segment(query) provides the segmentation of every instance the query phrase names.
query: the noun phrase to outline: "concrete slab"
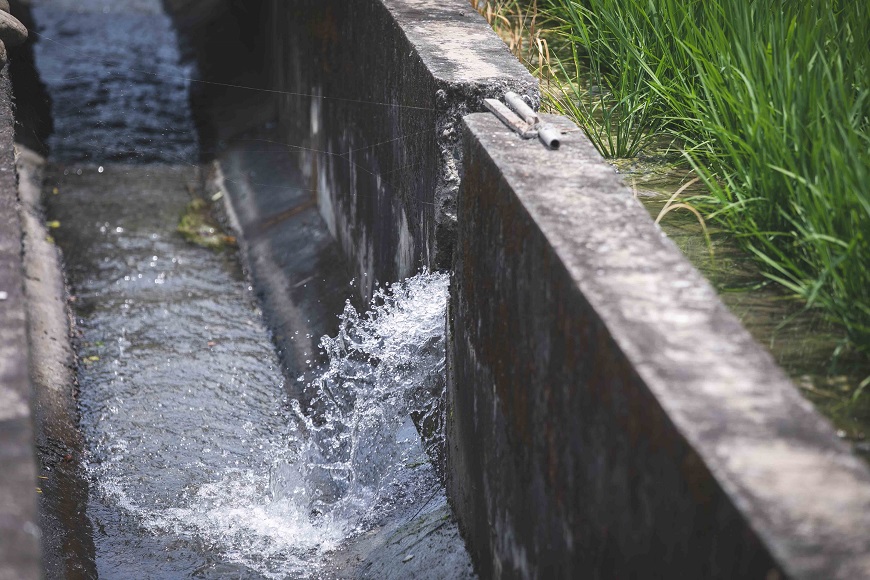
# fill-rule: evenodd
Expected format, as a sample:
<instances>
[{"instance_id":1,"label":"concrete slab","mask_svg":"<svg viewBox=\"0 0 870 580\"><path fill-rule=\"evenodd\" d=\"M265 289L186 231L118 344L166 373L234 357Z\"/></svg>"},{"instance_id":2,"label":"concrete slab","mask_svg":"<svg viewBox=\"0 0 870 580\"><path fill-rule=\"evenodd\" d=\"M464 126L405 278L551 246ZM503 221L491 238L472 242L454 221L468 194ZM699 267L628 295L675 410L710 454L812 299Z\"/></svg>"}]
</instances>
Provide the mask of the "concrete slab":
<instances>
[{"instance_id":1,"label":"concrete slab","mask_svg":"<svg viewBox=\"0 0 870 580\"><path fill-rule=\"evenodd\" d=\"M545 118L565 132L561 149L549 152L536 141L522 141L490 114L465 117L463 182L460 195L456 268L451 293L452 351L448 393L450 498L484 577L676 577L847 578L870 577L870 470L838 440L832 427L804 400L778 367L718 299L713 289L663 234L575 126L558 116Z\"/></svg>"},{"instance_id":2,"label":"concrete slab","mask_svg":"<svg viewBox=\"0 0 870 580\"><path fill-rule=\"evenodd\" d=\"M226 192L224 199L234 228L240 232L241 255L254 281L257 295L270 326L287 379L286 388L293 397L302 395L302 386L311 378L312 366L307 360L322 362L319 343L322 336L335 333L337 316L352 293L349 283L352 277L349 266L318 212L315 194L287 160L287 150L274 141L275 137L269 130L250 131L244 140L227 148L221 155L210 176L209 192ZM299 376L305 376L306 380L298 381Z\"/></svg>"}]
</instances>

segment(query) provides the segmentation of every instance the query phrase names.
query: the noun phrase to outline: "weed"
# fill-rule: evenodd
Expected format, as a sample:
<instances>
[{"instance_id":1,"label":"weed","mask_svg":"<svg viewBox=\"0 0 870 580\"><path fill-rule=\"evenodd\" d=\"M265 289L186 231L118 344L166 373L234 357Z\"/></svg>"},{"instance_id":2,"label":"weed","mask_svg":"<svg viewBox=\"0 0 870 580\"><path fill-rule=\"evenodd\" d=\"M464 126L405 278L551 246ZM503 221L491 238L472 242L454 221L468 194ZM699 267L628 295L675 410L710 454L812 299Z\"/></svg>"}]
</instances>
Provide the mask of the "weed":
<instances>
[{"instance_id":1,"label":"weed","mask_svg":"<svg viewBox=\"0 0 870 580\"><path fill-rule=\"evenodd\" d=\"M810 3L779 0L736 2L729 0L551 0L543 9L558 41L552 41L558 90L549 92L551 105L576 120L605 157L635 156L665 137L681 144L686 160L705 184L710 194L690 200L692 205L737 234L740 243L762 263L767 276L804 298L809 309L818 307L845 327L856 348L870 353L870 138L870 28L861 3L831 0Z\"/></svg>"}]
</instances>

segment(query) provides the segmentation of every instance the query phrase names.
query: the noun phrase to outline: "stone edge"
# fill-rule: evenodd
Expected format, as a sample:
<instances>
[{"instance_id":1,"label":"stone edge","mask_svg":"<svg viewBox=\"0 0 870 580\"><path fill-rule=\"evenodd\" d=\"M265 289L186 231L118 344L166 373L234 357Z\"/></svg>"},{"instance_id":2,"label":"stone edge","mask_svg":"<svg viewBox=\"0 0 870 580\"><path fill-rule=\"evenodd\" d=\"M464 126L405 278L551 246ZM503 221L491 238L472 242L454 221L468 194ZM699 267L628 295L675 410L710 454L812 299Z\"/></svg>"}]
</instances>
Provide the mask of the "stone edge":
<instances>
[{"instance_id":1,"label":"stone edge","mask_svg":"<svg viewBox=\"0 0 870 580\"><path fill-rule=\"evenodd\" d=\"M22 236L13 149L14 124L10 82L5 69L0 77L0 289L7 297L0 302L0 457L3 467L0 471L0 579L23 580L42 577L40 558L40 537L36 496L37 471L33 443L32 389L29 376L29 352L27 338L27 319L22 260Z\"/></svg>"}]
</instances>

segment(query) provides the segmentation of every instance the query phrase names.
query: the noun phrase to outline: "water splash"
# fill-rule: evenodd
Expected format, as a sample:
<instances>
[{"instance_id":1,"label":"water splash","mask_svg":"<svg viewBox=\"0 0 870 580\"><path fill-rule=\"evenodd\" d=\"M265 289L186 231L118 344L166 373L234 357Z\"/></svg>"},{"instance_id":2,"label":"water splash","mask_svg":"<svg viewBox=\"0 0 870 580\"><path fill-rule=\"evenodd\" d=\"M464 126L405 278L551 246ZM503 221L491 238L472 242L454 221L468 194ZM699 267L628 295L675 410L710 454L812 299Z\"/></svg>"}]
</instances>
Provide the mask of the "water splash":
<instances>
[{"instance_id":1,"label":"water splash","mask_svg":"<svg viewBox=\"0 0 870 580\"><path fill-rule=\"evenodd\" d=\"M207 452L211 458L224 457L228 463L221 469L202 469L200 476L190 476L182 489L153 496L157 483L140 484L141 470L132 475L124 471L129 465L131 451L122 438L102 437L94 454L104 458L91 472L102 495L136 517L142 526L156 536L170 537L219 555L219 561L233 563L268 578L309 577L329 566L330 555L353 538L372 529L392 515L417 508L438 483L414 424L438 424L436 398L443 394L445 312L448 277L443 273L423 273L376 294L370 310L362 316L349 303L341 316L338 336L320 341L329 361L318 377L306 386L304 404L296 400L261 405L259 417L246 408L235 438L243 437L248 454L240 455L232 443L213 436ZM170 469L197 469L188 457L183 465L166 465ZM197 412L209 415L207 404Z\"/></svg>"},{"instance_id":2,"label":"water splash","mask_svg":"<svg viewBox=\"0 0 870 580\"><path fill-rule=\"evenodd\" d=\"M348 302L342 315L338 334L335 338L323 337L321 344L329 359L328 367L307 387L310 403L305 411L297 399L291 405L305 432L295 455L277 466L273 492L278 497L290 494L303 499L315 514L325 514L356 529L378 515L391 501L391 488L403 488L410 466L428 463L416 426L440 424L437 401L443 393L445 364L444 327L448 278L446 274L423 273L391 288L377 291L368 312L362 317Z\"/></svg>"}]
</instances>

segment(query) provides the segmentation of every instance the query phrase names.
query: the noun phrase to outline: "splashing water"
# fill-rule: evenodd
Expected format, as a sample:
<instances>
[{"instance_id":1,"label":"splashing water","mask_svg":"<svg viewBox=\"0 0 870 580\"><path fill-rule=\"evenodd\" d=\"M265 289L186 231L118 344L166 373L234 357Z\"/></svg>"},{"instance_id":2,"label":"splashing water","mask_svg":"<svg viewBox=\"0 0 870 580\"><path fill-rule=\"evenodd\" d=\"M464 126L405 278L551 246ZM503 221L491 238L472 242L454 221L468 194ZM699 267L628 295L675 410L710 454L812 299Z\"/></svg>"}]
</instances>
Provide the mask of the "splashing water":
<instances>
[{"instance_id":1,"label":"splashing water","mask_svg":"<svg viewBox=\"0 0 870 580\"><path fill-rule=\"evenodd\" d=\"M181 492L151 494L159 483L141 483L141 470L129 474L132 451L121 437L101 437L94 454L103 460L91 466L92 476L102 495L131 514L154 536L181 538L219 555L221 559L270 578L311 577L329 565L328 554L397 513L413 509L439 485L413 422L436 424L438 404L432 398L443 394L445 309L448 278L446 274L424 272L375 295L370 311L361 316L349 303L341 316L338 336L320 341L329 361L318 377L306 386L307 403L293 400L270 405L260 396L260 417L247 410L240 428L247 453L241 454L214 432L208 455L228 458L224 468L201 471L209 477L200 481L187 481ZM191 469L192 465L168 466L174 469ZM208 405L199 412L209 414Z\"/></svg>"},{"instance_id":2,"label":"splashing water","mask_svg":"<svg viewBox=\"0 0 870 580\"><path fill-rule=\"evenodd\" d=\"M362 317L348 302L342 315L339 333L335 338L323 337L321 347L327 352L329 364L320 377L310 384L311 410L305 413L298 399L290 403L303 428L306 436L292 457L278 466L273 491L278 497L290 494L303 499L315 514L328 514L331 520L343 522L345 534L374 517L392 500L390 489L404 487L408 466L427 462L415 424L438 424L436 398L443 394L445 357L444 334L447 275L423 273L393 288L376 292L369 312Z\"/></svg>"}]
</instances>

